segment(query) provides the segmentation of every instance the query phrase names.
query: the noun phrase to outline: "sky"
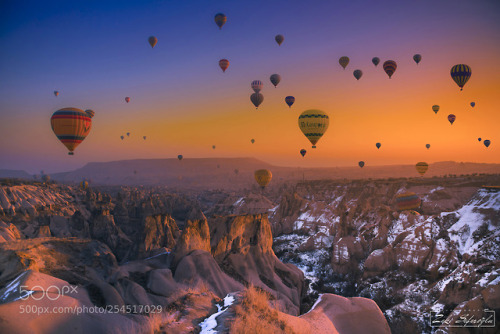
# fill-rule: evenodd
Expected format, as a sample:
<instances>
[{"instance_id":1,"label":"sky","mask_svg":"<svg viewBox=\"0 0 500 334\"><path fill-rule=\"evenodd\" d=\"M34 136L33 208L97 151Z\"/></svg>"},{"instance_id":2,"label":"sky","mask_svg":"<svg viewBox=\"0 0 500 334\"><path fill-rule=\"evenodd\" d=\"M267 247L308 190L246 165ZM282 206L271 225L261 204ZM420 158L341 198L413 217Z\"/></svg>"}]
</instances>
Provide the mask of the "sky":
<instances>
[{"instance_id":1,"label":"sky","mask_svg":"<svg viewBox=\"0 0 500 334\"><path fill-rule=\"evenodd\" d=\"M233 1L26 1L2 0L0 6L0 169L22 169L31 173L74 170L89 162L149 158L174 158L181 153L185 158L220 157L254 157L275 165L312 167L355 166L361 159L368 165L412 164L417 162L456 161L500 163L500 2L496 0L346 1ZM63 106L95 110L91 132L71 157L52 131L49 117ZM329 128L314 150L299 128L297 117L306 109L321 109L330 116ZM472 77L461 92L449 74L451 67L462 62L472 68ZM250 101L251 82L257 79L264 81L264 101L257 111ZM398 67L391 80L383 71L382 63L389 59L397 61ZM220 31L213 18L220 12L227 14L227 22ZM269 80L272 73L279 73L283 79L275 89ZM217 64L224 57L231 62L224 74ZM340 56L349 56L350 62L344 71L338 62ZM288 94L296 97L296 103L290 108L283 101ZM286 37L281 47L273 40L278 33ZM354 69L361 69L364 75L358 82L353 75ZM148 36L159 38L154 49L148 43ZM478 141L478 137L492 141L489 149ZM423 56L418 66L412 58L417 52ZM456 122L450 126L446 116L456 114ZM376 67L370 61L378 56L382 62ZM431 108L435 103L441 107L436 115ZM303 148L308 152L303 159L298 152ZM131 136L120 140L129 131ZM376 141L383 145L377 150Z\"/></svg>"}]
</instances>

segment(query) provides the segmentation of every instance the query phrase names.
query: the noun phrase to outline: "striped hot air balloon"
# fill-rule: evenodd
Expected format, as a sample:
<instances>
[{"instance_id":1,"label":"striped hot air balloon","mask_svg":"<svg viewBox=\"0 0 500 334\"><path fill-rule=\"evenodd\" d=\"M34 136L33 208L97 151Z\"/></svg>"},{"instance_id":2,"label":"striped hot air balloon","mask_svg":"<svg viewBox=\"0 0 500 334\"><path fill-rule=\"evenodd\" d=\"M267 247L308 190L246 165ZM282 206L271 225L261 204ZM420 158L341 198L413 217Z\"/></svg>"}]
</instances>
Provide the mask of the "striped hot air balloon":
<instances>
[{"instance_id":1,"label":"striped hot air balloon","mask_svg":"<svg viewBox=\"0 0 500 334\"><path fill-rule=\"evenodd\" d=\"M219 65L221 69L222 69L224 73L225 72L227 68L228 68L230 63L229 62L227 59L222 59L219 61Z\"/></svg>"},{"instance_id":2,"label":"striped hot air balloon","mask_svg":"<svg viewBox=\"0 0 500 334\"><path fill-rule=\"evenodd\" d=\"M462 64L458 64L454 66L451 69L450 73L452 78L457 84L460 88L462 91L464 86L470 78L471 76L471 69L468 65Z\"/></svg>"},{"instance_id":3,"label":"striped hot air balloon","mask_svg":"<svg viewBox=\"0 0 500 334\"><path fill-rule=\"evenodd\" d=\"M434 105L433 104L432 109L435 113L436 115L438 111L439 111L440 107L439 105Z\"/></svg>"},{"instance_id":4,"label":"striped hot air balloon","mask_svg":"<svg viewBox=\"0 0 500 334\"><path fill-rule=\"evenodd\" d=\"M285 101L287 105L291 108L291 107L295 101L295 98L292 96L287 96L286 98L285 96Z\"/></svg>"},{"instance_id":5,"label":"striped hot air balloon","mask_svg":"<svg viewBox=\"0 0 500 334\"><path fill-rule=\"evenodd\" d=\"M262 90L263 86L263 82L259 80L253 80L251 84L251 88L253 89L255 93L259 93Z\"/></svg>"},{"instance_id":6,"label":"striped hot air balloon","mask_svg":"<svg viewBox=\"0 0 500 334\"><path fill-rule=\"evenodd\" d=\"M456 119L456 116L454 114L450 114L449 116L448 114L448 120L450 123L452 125Z\"/></svg>"},{"instance_id":7,"label":"striped hot air balloon","mask_svg":"<svg viewBox=\"0 0 500 334\"><path fill-rule=\"evenodd\" d=\"M87 136L90 131L92 123L93 111L89 110L85 111L75 108L68 107L60 109L52 114L51 121L52 130L60 141L66 146L69 151L68 155L73 155L76 148Z\"/></svg>"},{"instance_id":8,"label":"striped hot air balloon","mask_svg":"<svg viewBox=\"0 0 500 334\"><path fill-rule=\"evenodd\" d=\"M216 25L221 29L223 25L227 22L227 16L225 14L221 13L217 13L214 18Z\"/></svg>"},{"instance_id":9,"label":"striped hot air balloon","mask_svg":"<svg viewBox=\"0 0 500 334\"><path fill-rule=\"evenodd\" d=\"M89 184L88 183L87 181L81 181L80 183L80 187L82 190L86 190L87 189Z\"/></svg>"},{"instance_id":10,"label":"striped hot air balloon","mask_svg":"<svg viewBox=\"0 0 500 334\"><path fill-rule=\"evenodd\" d=\"M339 64L343 67L344 71L345 69L348 65L350 60L349 57L345 56L343 56L339 58Z\"/></svg>"},{"instance_id":11,"label":"striped hot air balloon","mask_svg":"<svg viewBox=\"0 0 500 334\"><path fill-rule=\"evenodd\" d=\"M418 173L422 176L425 174L428 169L429 165L425 162L418 162L415 166Z\"/></svg>"},{"instance_id":12,"label":"striped hot air balloon","mask_svg":"<svg viewBox=\"0 0 500 334\"><path fill-rule=\"evenodd\" d=\"M312 148L316 148L316 144L319 140L324 134L328 128L329 124L329 118L327 114L320 110L314 109L304 111L299 117L298 120L298 124L300 129L311 143L312 144Z\"/></svg>"},{"instance_id":13,"label":"striped hot air balloon","mask_svg":"<svg viewBox=\"0 0 500 334\"><path fill-rule=\"evenodd\" d=\"M396 195L396 204L399 211L410 210L418 209L419 208L421 204L421 200L418 195L413 192L405 192L407 193L403 193Z\"/></svg>"},{"instance_id":14,"label":"striped hot air balloon","mask_svg":"<svg viewBox=\"0 0 500 334\"><path fill-rule=\"evenodd\" d=\"M280 34L279 34L275 36L275 39L279 46L281 45L284 40L284 36Z\"/></svg>"},{"instance_id":15,"label":"striped hot air balloon","mask_svg":"<svg viewBox=\"0 0 500 334\"><path fill-rule=\"evenodd\" d=\"M256 181L263 190L270 182L272 178L272 172L266 169L255 170L254 176Z\"/></svg>"},{"instance_id":16,"label":"striped hot air balloon","mask_svg":"<svg viewBox=\"0 0 500 334\"><path fill-rule=\"evenodd\" d=\"M303 158L306 154L308 152L304 149L301 149L300 152L300 153L302 156Z\"/></svg>"},{"instance_id":17,"label":"striped hot air balloon","mask_svg":"<svg viewBox=\"0 0 500 334\"><path fill-rule=\"evenodd\" d=\"M391 60L388 60L384 62L383 67L384 70L391 79L392 76L397 68L397 64L395 61Z\"/></svg>"}]
</instances>

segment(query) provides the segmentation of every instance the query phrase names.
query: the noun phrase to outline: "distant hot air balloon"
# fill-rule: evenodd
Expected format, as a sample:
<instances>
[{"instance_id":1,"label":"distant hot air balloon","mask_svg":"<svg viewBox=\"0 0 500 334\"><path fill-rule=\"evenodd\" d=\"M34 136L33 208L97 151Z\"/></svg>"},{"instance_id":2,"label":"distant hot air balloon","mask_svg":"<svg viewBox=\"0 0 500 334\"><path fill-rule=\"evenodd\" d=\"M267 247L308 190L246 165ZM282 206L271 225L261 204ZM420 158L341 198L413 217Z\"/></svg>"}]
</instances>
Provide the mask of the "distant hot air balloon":
<instances>
[{"instance_id":1,"label":"distant hot air balloon","mask_svg":"<svg viewBox=\"0 0 500 334\"><path fill-rule=\"evenodd\" d=\"M120 135L121 140L125 139L124 138L123 134L121 137Z\"/></svg>"},{"instance_id":2,"label":"distant hot air balloon","mask_svg":"<svg viewBox=\"0 0 500 334\"><path fill-rule=\"evenodd\" d=\"M419 54L415 54L413 57L413 59L416 63L418 65L422 58L423 57Z\"/></svg>"},{"instance_id":3,"label":"distant hot air balloon","mask_svg":"<svg viewBox=\"0 0 500 334\"><path fill-rule=\"evenodd\" d=\"M471 76L471 69L468 65L462 64L458 64L454 66L451 69L450 73L452 78L461 89L462 91L464 86L470 78Z\"/></svg>"},{"instance_id":4,"label":"distant hot air balloon","mask_svg":"<svg viewBox=\"0 0 500 334\"><path fill-rule=\"evenodd\" d=\"M224 73L229 66L229 61L226 59L222 59L219 61L219 65L221 69L222 69Z\"/></svg>"},{"instance_id":5,"label":"distant hot air balloon","mask_svg":"<svg viewBox=\"0 0 500 334\"><path fill-rule=\"evenodd\" d=\"M389 60L384 62L383 67L384 70L391 79L392 76L397 68L397 64L396 62L392 60Z\"/></svg>"},{"instance_id":6,"label":"distant hot air balloon","mask_svg":"<svg viewBox=\"0 0 500 334\"><path fill-rule=\"evenodd\" d=\"M255 143L255 139L251 139L251 143L254 144Z\"/></svg>"},{"instance_id":7,"label":"distant hot air balloon","mask_svg":"<svg viewBox=\"0 0 500 334\"><path fill-rule=\"evenodd\" d=\"M130 136L130 132L128 132L126 134L128 138Z\"/></svg>"},{"instance_id":8,"label":"distant hot air balloon","mask_svg":"<svg viewBox=\"0 0 500 334\"><path fill-rule=\"evenodd\" d=\"M254 174L255 178L255 179L259 185L263 189L268 185L272 178L272 172L266 169L259 169L261 170L256 170Z\"/></svg>"},{"instance_id":9,"label":"distant hot air balloon","mask_svg":"<svg viewBox=\"0 0 500 334\"><path fill-rule=\"evenodd\" d=\"M217 164L217 168L220 168L220 164Z\"/></svg>"},{"instance_id":10,"label":"distant hot air balloon","mask_svg":"<svg viewBox=\"0 0 500 334\"><path fill-rule=\"evenodd\" d=\"M263 82L259 80L253 80L251 84L251 88L253 89L255 93L259 93L262 90L263 86Z\"/></svg>"},{"instance_id":11,"label":"distant hot air balloon","mask_svg":"<svg viewBox=\"0 0 500 334\"><path fill-rule=\"evenodd\" d=\"M145 141L147 137L145 136L143 136L143 138Z\"/></svg>"},{"instance_id":12,"label":"distant hot air balloon","mask_svg":"<svg viewBox=\"0 0 500 334\"><path fill-rule=\"evenodd\" d=\"M263 102L264 98L264 96L260 93L253 93L250 98L252 103L255 105L256 109L258 109L259 105Z\"/></svg>"},{"instance_id":13,"label":"distant hot air balloon","mask_svg":"<svg viewBox=\"0 0 500 334\"><path fill-rule=\"evenodd\" d=\"M415 167L416 167L417 172L422 176L425 174L428 169L429 166L428 165L426 162L418 162Z\"/></svg>"},{"instance_id":14,"label":"distant hot air balloon","mask_svg":"<svg viewBox=\"0 0 500 334\"><path fill-rule=\"evenodd\" d=\"M281 76L278 74L273 74L270 76L270 80L272 84L276 87L279 83L281 80Z\"/></svg>"},{"instance_id":15,"label":"distant hot air balloon","mask_svg":"<svg viewBox=\"0 0 500 334\"><path fill-rule=\"evenodd\" d=\"M60 141L66 146L69 151L68 155L73 155L76 148L86 137L89 133L91 128L92 123L91 119L95 113L91 110L85 111L75 108L67 107L54 112L51 118L51 122L52 130Z\"/></svg>"},{"instance_id":16,"label":"distant hot air balloon","mask_svg":"<svg viewBox=\"0 0 500 334\"><path fill-rule=\"evenodd\" d=\"M475 107L475 102L472 102L470 103L471 107Z\"/></svg>"},{"instance_id":17,"label":"distant hot air balloon","mask_svg":"<svg viewBox=\"0 0 500 334\"><path fill-rule=\"evenodd\" d=\"M433 104L432 109L435 113L436 115L438 111L439 111L440 107L439 105L434 105Z\"/></svg>"},{"instance_id":18,"label":"distant hot air balloon","mask_svg":"<svg viewBox=\"0 0 500 334\"><path fill-rule=\"evenodd\" d=\"M50 175L47 175L46 174L42 175L42 178L41 178L44 183L48 183L49 182L51 178Z\"/></svg>"},{"instance_id":19,"label":"distant hot air balloon","mask_svg":"<svg viewBox=\"0 0 500 334\"><path fill-rule=\"evenodd\" d=\"M284 40L284 36L280 34L279 34L275 36L275 39L279 46L281 45Z\"/></svg>"},{"instance_id":20,"label":"distant hot air balloon","mask_svg":"<svg viewBox=\"0 0 500 334\"><path fill-rule=\"evenodd\" d=\"M82 190L86 190L88 187L88 182L86 181L81 181L80 183L80 187Z\"/></svg>"},{"instance_id":21,"label":"distant hot air balloon","mask_svg":"<svg viewBox=\"0 0 500 334\"><path fill-rule=\"evenodd\" d=\"M215 151L216 147L215 144L214 146L213 144L212 147Z\"/></svg>"},{"instance_id":22,"label":"distant hot air balloon","mask_svg":"<svg viewBox=\"0 0 500 334\"><path fill-rule=\"evenodd\" d=\"M227 19L226 15L222 13L217 13L219 14L216 14L214 19L217 26L218 26L220 30L225 23L226 23Z\"/></svg>"},{"instance_id":23,"label":"distant hot air balloon","mask_svg":"<svg viewBox=\"0 0 500 334\"><path fill-rule=\"evenodd\" d=\"M481 141L481 137L479 137L478 139L479 143Z\"/></svg>"},{"instance_id":24,"label":"distant hot air balloon","mask_svg":"<svg viewBox=\"0 0 500 334\"><path fill-rule=\"evenodd\" d=\"M237 176L239 174L239 170L238 169L234 169L234 172Z\"/></svg>"},{"instance_id":25,"label":"distant hot air balloon","mask_svg":"<svg viewBox=\"0 0 500 334\"><path fill-rule=\"evenodd\" d=\"M319 140L324 134L328 128L329 124L329 118L327 114L320 110L312 109L304 111L299 117L298 120L298 124L300 129L304 134L308 140L313 144L312 148L316 148L316 144Z\"/></svg>"},{"instance_id":26,"label":"distant hot air balloon","mask_svg":"<svg viewBox=\"0 0 500 334\"><path fill-rule=\"evenodd\" d=\"M158 40L157 39L155 36L150 36L148 39L148 41L152 48L154 48L157 43Z\"/></svg>"},{"instance_id":27,"label":"distant hot air balloon","mask_svg":"<svg viewBox=\"0 0 500 334\"><path fill-rule=\"evenodd\" d=\"M453 114L449 114L451 115L448 115L448 120L452 126L452 124L453 124L456 118L457 117Z\"/></svg>"},{"instance_id":28,"label":"distant hot air balloon","mask_svg":"<svg viewBox=\"0 0 500 334\"><path fill-rule=\"evenodd\" d=\"M430 148L430 144L427 144L425 145L428 150Z\"/></svg>"},{"instance_id":29,"label":"distant hot air balloon","mask_svg":"<svg viewBox=\"0 0 500 334\"><path fill-rule=\"evenodd\" d=\"M286 98L285 96L285 101L287 105L291 108L291 107L295 101L295 98L292 96L287 96Z\"/></svg>"},{"instance_id":30,"label":"distant hot air balloon","mask_svg":"<svg viewBox=\"0 0 500 334\"><path fill-rule=\"evenodd\" d=\"M399 211L410 210L418 209L420 207L421 203L421 199L413 192L405 192L407 193L398 194L396 197L396 204L398 208Z\"/></svg>"},{"instance_id":31,"label":"distant hot air balloon","mask_svg":"<svg viewBox=\"0 0 500 334\"><path fill-rule=\"evenodd\" d=\"M178 155L178 157L177 157L179 161L183 159L183 155Z\"/></svg>"},{"instance_id":32,"label":"distant hot air balloon","mask_svg":"<svg viewBox=\"0 0 500 334\"><path fill-rule=\"evenodd\" d=\"M487 148L489 147L491 143L490 140L484 140L483 143Z\"/></svg>"},{"instance_id":33,"label":"distant hot air balloon","mask_svg":"<svg viewBox=\"0 0 500 334\"><path fill-rule=\"evenodd\" d=\"M308 152L304 149L301 149L300 152L300 153L302 156L303 158L306 154Z\"/></svg>"},{"instance_id":34,"label":"distant hot air balloon","mask_svg":"<svg viewBox=\"0 0 500 334\"><path fill-rule=\"evenodd\" d=\"M377 149L380 149L381 145L381 143L377 142L376 145Z\"/></svg>"},{"instance_id":35,"label":"distant hot air balloon","mask_svg":"<svg viewBox=\"0 0 500 334\"><path fill-rule=\"evenodd\" d=\"M360 168L363 168L365 164L364 161L359 161L358 164Z\"/></svg>"},{"instance_id":36,"label":"distant hot air balloon","mask_svg":"<svg viewBox=\"0 0 500 334\"><path fill-rule=\"evenodd\" d=\"M374 57L373 59L372 57L372 63L376 66L380 63L380 59L378 57Z\"/></svg>"},{"instance_id":37,"label":"distant hot air balloon","mask_svg":"<svg viewBox=\"0 0 500 334\"><path fill-rule=\"evenodd\" d=\"M131 102L130 101L130 97L125 97L126 104L127 103Z\"/></svg>"},{"instance_id":38,"label":"distant hot air balloon","mask_svg":"<svg viewBox=\"0 0 500 334\"><path fill-rule=\"evenodd\" d=\"M59 92L58 91L54 91L54 95L57 97L59 94Z\"/></svg>"},{"instance_id":39,"label":"distant hot air balloon","mask_svg":"<svg viewBox=\"0 0 500 334\"><path fill-rule=\"evenodd\" d=\"M348 65L350 60L349 61L349 57L345 56L343 56L339 58L339 64L343 67L344 71L345 69Z\"/></svg>"},{"instance_id":40,"label":"distant hot air balloon","mask_svg":"<svg viewBox=\"0 0 500 334\"><path fill-rule=\"evenodd\" d=\"M362 76L363 74L361 70L357 69L355 70L354 70L353 74L356 79L359 80Z\"/></svg>"}]
</instances>

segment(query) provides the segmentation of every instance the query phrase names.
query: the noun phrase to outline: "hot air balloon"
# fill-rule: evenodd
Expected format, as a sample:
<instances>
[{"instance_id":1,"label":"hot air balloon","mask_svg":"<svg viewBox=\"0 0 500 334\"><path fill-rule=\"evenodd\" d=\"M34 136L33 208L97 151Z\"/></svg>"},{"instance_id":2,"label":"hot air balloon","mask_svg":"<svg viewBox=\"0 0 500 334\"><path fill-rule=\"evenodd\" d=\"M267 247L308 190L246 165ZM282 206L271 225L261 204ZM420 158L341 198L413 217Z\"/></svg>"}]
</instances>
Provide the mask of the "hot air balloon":
<instances>
[{"instance_id":1,"label":"hot air balloon","mask_svg":"<svg viewBox=\"0 0 500 334\"><path fill-rule=\"evenodd\" d=\"M359 80L362 76L363 74L361 70L357 69L355 70L354 70L353 74L356 79Z\"/></svg>"},{"instance_id":2,"label":"hot air balloon","mask_svg":"<svg viewBox=\"0 0 500 334\"><path fill-rule=\"evenodd\" d=\"M303 158L306 154L308 152L304 149L301 149L300 152L300 153L302 156Z\"/></svg>"},{"instance_id":3,"label":"hot air balloon","mask_svg":"<svg viewBox=\"0 0 500 334\"><path fill-rule=\"evenodd\" d=\"M82 190L86 190L88 187L88 183L87 181L84 181L80 182L80 187Z\"/></svg>"},{"instance_id":4,"label":"hot air balloon","mask_svg":"<svg viewBox=\"0 0 500 334\"><path fill-rule=\"evenodd\" d=\"M58 91L54 91L54 95L57 97L59 94L59 92Z\"/></svg>"},{"instance_id":5,"label":"hot air balloon","mask_svg":"<svg viewBox=\"0 0 500 334\"><path fill-rule=\"evenodd\" d=\"M405 192L407 193L402 193L397 195L396 198L396 204L399 211L410 210L418 209L420 207L421 203L421 199L413 192Z\"/></svg>"},{"instance_id":6,"label":"hot air balloon","mask_svg":"<svg viewBox=\"0 0 500 334\"><path fill-rule=\"evenodd\" d=\"M462 91L464 86L470 78L471 76L471 69L468 65L462 64L458 64L454 66L451 69L450 73L452 78L461 89Z\"/></svg>"},{"instance_id":7,"label":"hot air balloon","mask_svg":"<svg viewBox=\"0 0 500 334\"><path fill-rule=\"evenodd\" d=\"M295 98L292 96L287 96L286 98L285 96L285 101L287 105L291 108L291 107L295 101Z\"/></svg>"},{"instance_id":8,"label":"hot air balloon","mask_svg":"<svg viewBox=\"0 0 500 334\"><path fill-rule=\"evenodd\" d=\"M418 173L422 176L425 174L428 169L429 166L428 165L426 162L418 162L416 165L416 169Z\"/></svg>"},{"instance_id":9,"label":"hot air balloon","mask_svg":"<svg viewBox=\"0 0 500 334\"><path fill-rule=\"evenodd\" d=\"M178 155L178 157L177 157L179 161L183 159L183 155Z\"/></svg>"},{"instance_id":10,"label":"hot air balloon","mask_svg":"<svg viewBox=\"0 0 500 334\"><path fill-rule=\"evenodd\" d=\"M143 136L143 138L145 141L147 137L145 136Z\"/></svg>"},{"instance_id":11,"label":"hot air balloon","mask_svg":"<svg viewBox=\"0 0 500 334\"><path fill-rule=\"evenodd\" d=\"M415 54L413 57L413 59L416 63L418 65L422 58L423 57L419 54Z\"/></svg>"},{"instance_id":12,"label":"hot air balloon","mask_svg":"<svg viewBox=\"0 0 500 334\"><path fill-rule=\"evenodd\" d=\"M260 93L253 93L250 98L252 103L255 105L256 109L258 109L259 105L263 102L264 98L264 96Z\"/></svg>"},{"instance_id":13,"label":"hot air balloon","mask_svg":"<svg viewBox=\"0 0 500 334\"><path fill-rule=\"evenodd\" d=\"M481 137L480 138L479 136L478 141L481 141Z\"/></svg>"},{"instance_id":14,"label":"hot air balloon","mask_svg":"<svg viewBox=\"0 0 500 334\"><path fill-rule=\"evenodd\" d=\"M251 143L254 144L255 143L255 139L251 139Z\"/></svg>"},{"instance_id":15,"label":"hot air balloon","mask_svg":"<svg viewBox=\"0 0 500 334\"><path fill-rule=\"evenodd\" d=\"M49 182L51 178L50 179L50 175L47 175L46 174L42 175L42 178L41 178L44 183L48 183Z\"/></svg>"},{"instance_id":16,"label":"hot air balloon","mask_svg":"<svg viewBox=\"0 0 500 334\"><path fill-rule=\"evenodd\" d=\"M363 168L365 164L364 161L359 161L358 164L360 168Z\"/></svg>"},{"instance_id":17,"label":"hot air balloon","mask_svg":"<svg viewBox=\"0 0 500 334\"><path fill-rule=\"evenodd\" d=\"M130 101L130 97L125 97L126 104L127 103L131 102Z\"/></svg>"},{"instance_id":18,"label":"hot air balloon","mask_svg":"<svg viewBox=\"0 0 500 334\"><path fill-rule=\"evenodd\" d=\"M126 134L128 138L130 136L130 132L128 132Z\"/></svg>"},{"instance_id":19,"label":"hot air balloon","mask_svg":"<svg viewBox=\"0 0 500 334\"><path fill-rule=\"evenodd\" d=\"M215 151L216 146L214 145L212 145L212 147Z\"/></svg>"},{"instance_id":20,"label":"hot air balloon","mask_svg":"<svg viewBox=\"0 0 500 334\"><path fill-rule=\"evenodd\" d=\"M428 150L430 148L430 144L427 144L425 145Z\"/></svg>"},{"instance_id":21,"label":"hot air balloon","mask_svg":"<svg viewBox=\"0 0 500 334\"><path fill-rule=\"evenodd\" d=\"M281 76L278 74L273 74L270 76L270 80L272 84L276 87L279 83L281 80Z\"/></svg>"},{"instance_id":22,"label":"hot air balloon","mask_svg":"<svg viewBox=\"0 0 500 334\"><path fill-rule=\"evenodd\" d=\"M217 26L218 26L220 30L225 23L226 23L227 19L226 15L222 13L217 13L219 14L216 14L214 19Z\"/></svg>"},{"instance_id":23,"label":"hot air balloon","mask_svg":"<svg viewBox=\"0 0 500 334\"><path fill-rule=\"evenodd\" d=\"M155 36L150 36L148 39L148 41L152 48L154 48L157 43L158 40L157 39Z\"/></svg>"},{"instance_id":24,"label":"hot air balloon","mask_svg":"<svg viewBox=\"0 0 500 334\"><path fill-rule=\"evenodd\" d=\"M324 134L328 128L329 124L329 118L327 114L320 110L312 109L304 111L299 117L298 120L298 124L300 129L304 134L308 140L313 144L312 148L316 148L316 144L319 140Z\"/></svg>"},{"instance_id":25,"label":"hot air balloon","mask_svg":"<svg viewBox=\"0 0 500 334\"><path fill-rule=\"evenodd\" d=\"M284 36L280 34L279 34L275 36L275 39L279 46L281 45L284 40Z\"/></svg>"},{"instance_id":26,"label":"hot air balloon","mask_svg":"<svg viewBox=\"0 0 500 334\"><path fill-rule=\"evenodd\" d=\"M251 88L253 89L255 93L259 93L262 90L263 86L263 82L259 80L253 80L251 84Z\"/></svg>"},{"instance_id":27,"label":"hot air balloon","mask_svg":"<svg viewBox=\"0 0 500 334\"><path fill-rule=\"evenodd\" d=\"M373 59L372 57L372 63L376 66L380 63L380 59L378 57L374 57Z\"/></svg>"},{"instance_id":28,"label":"hot air balloon","mask_svg":"<svg viewBox=\"0 0 500 334\"><path fill-rule=\"evenodd\" d=\"M124 138L123 134L121 137L120 135L121 140L125 139Z\"/></svg>"},{"instance_id":29,"label":"hot air balloon","mask_svg":"<svg viewBox=\"0 0 500 334\"><path fill-rule=\"evenodd\" d=\"M229 61L226 59L222 59L219 62L219 64L220 68L223 70L224 74L226 70L229 66Z\"/></svg>"},{"instance_id":30,"label":"hot air balloon","mask_svg":"<svg viewBox=\"0 0 500 334\"><path fill-rule=\"evenodd\" d=\"M457 117L453 114L449 114L451 115L448 115L448 120L452 126L452 124L453 124L456 118Z\"/></svg>"},{"instance_id":31,"label":"hot air balloon","mask_svg":"<svg viewBox=\"0 0 500 334\"><path fill-rule=\"evenodd\" d=\"M470 103L471 107L475 107L475 102L472 102Z\"/></svg>"},{"instance_id":32,"label":"hot air balloon","mask_svg":"<svg viewBox=\"0 0 500 334\"><path fill-rule=\"evenodd\" d=\"M490 140L484 140L483 143L487 148L489 147L491 143Z\"/></svg>"},{"instance_id":33,"label":"hot air balloon","mask_svg":"<svg viewBox=\"0 0 500 334\"><path fill-rule=\"evenodd\" d=\"M434 105L433 104L432 109L435 113L436 115L438 111L439 111L440 107L439 105Z\"/></svg>"},{"instance_id":34,"label":"hot air balloon","mask_svg":"<svg viewBox=\"0 0 500 334\"><path fill-rule=\"evenodd\" d=\"M343 67L344 71L345 69L348 65L350 60L349 59L347 56L343 56L339 58L339 64Z\"/></svg>"},{"instance_id":35,"label":"hot air balloon","mask_svg":"<svg viewBox=\"0 0 500 334\"><path fill-rule=\"evenodd\" d=\"M389 60L384 62L383 67L384 70L391 79L392 76L397 69L397 65L396 62L392 60Z\"/></svg>"},{"instance_id":36,"label":"hot air balloon","mask_svg":"<svg viewBox=\"0 0 500 334\"><path fill-rule=\"evenodd\" d=\"M379 143L376 143L377 150L378 149L380 149L381 145L382 144L378 142Z\"/></svg>"},{"instance_id":37,"label":"hot air balloon","mask_svg":"<svg viewBox=\"0 0 500 334\"><path fill-rule=\"evenodd\" d=\"M256 170L254 174L255 178L255 179L259 185L263 189L268 185L272 178L272 172L266 169L259 169L261 170Z\"/></svg>"},{"instance_id":38,"label":"hot air balloon","mask_svg":"<svg viewBox=\"0 0 500 334\"><path fill-rule=\"evenodd\" d=\"M60 109L52 114L51 121L52 130L60 141L66 146L69 151L68 155L73 155L76 148L86 137L89 133L91 128L92 123L91 119L95 113L91 110L85 111L75 108L68 107Z\"/></svg>"}]
</instances>

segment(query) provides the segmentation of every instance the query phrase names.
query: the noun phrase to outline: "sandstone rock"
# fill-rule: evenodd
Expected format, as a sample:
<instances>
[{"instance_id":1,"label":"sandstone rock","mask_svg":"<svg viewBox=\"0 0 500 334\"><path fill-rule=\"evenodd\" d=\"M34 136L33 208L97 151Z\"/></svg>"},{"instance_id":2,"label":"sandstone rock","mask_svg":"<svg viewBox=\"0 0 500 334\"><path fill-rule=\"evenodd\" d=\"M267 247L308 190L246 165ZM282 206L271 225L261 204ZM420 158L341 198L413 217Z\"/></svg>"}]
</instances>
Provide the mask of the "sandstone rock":
<instances>
[{"instance_id":1,"label":"sandstone rock","mask_svg":"<svg viewBox=\"0 0 500 334\"><path fill-rule=\"evenodd\" d=\"M206 220L198 220L192 221L188 220L185 226L179 239L176 244L174 251L174 257L173 264L174 268L184 256L188 254L194 250L202 250L210 252L210 235L209 228L208 224Z\"/></svg>"},{"instance_id":2,"label":"sandstone rock","mask_svg":"<svg viewBox=\"0 0 500 334\"><path fill-rule=\"evenodd\" d=\"M369 255L364 264L364 270L363 277L365 278L379 275L385 272L390 270L395 264L395 256L392 247L389 245L383 249L379 249L375 250Z\"/></svg>"}]
</instances>

